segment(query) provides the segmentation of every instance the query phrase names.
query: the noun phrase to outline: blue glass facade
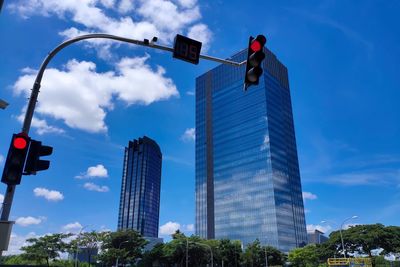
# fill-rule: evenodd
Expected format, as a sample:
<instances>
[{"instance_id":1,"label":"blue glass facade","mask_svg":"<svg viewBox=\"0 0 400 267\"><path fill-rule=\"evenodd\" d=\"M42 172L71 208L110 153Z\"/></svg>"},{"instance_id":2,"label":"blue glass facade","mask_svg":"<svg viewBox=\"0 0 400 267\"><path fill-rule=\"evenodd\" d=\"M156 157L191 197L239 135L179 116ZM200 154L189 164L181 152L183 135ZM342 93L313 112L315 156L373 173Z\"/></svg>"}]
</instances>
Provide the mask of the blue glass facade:
<instances>
[{"instance_id":1,"label":"blue glass facade","mask_svg":"<svg viewBox=\"0 0 400 267\"><path fill-rule=\"evenodd\" d=\"M196 234L204 238L227 238L240 240L245 244L252 242L257 238L264 244L271 245L285 251L306 243L307 237L293 120L287 70L269 50L265 49L266 57L263 63L264 72L258 86L252 86L244 93L243 88L245 66L240 68L226 65L221 65L204 74L196 79L196 220L195 224ZM239 62L246 59L247 49L231 57L235 61Z\"/></svg>"},{"instance_id":2,"label":"blue glass facade","mask_svg":"<svg viewBox=\"0 0 400 267\"><path fill-rule=\"evenodd\" d=\"M132 229L136 230L146 237L158 237L160 196L161 176L162 155L159 147L156 142L145 136L136 140L130 141L128 146L125 150L121 191L118 222L118 229Z\"/></svg>"}]
</instances>

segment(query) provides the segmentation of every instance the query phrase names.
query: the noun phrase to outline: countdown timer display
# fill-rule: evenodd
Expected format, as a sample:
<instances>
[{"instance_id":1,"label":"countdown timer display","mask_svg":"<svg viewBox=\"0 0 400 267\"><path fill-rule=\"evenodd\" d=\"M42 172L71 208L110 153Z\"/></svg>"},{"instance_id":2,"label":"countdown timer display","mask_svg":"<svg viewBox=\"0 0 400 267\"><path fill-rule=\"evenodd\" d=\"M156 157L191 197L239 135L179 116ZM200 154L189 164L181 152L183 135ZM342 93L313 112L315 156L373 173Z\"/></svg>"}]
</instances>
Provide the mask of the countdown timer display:
<instances>
[{"instance_id":1,"label":"countdown timer display","mask_svg":"<svg viewBox=\"0 0 400 267\"><path fill-rule=\"evenodd\" d=\"M174 43L174 46L173 57L179 59L189 62L193 64L197 64L199 63L199 59L202 43L198 41L189 38L181 35L176 35Z\"/></svg>"}]
</instances>

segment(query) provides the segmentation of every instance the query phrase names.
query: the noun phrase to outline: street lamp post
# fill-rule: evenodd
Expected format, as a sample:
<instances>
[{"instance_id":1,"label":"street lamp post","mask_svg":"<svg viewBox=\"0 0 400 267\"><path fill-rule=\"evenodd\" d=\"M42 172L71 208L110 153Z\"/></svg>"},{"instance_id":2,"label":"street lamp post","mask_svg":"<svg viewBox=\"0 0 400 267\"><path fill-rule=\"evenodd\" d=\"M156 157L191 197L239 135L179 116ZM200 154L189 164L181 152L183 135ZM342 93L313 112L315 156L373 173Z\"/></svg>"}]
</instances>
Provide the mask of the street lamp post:
<instances>
[{"instance_id":1,"label":"street lamp post","mask_svg":"<svg viewBox=\"0 0 400 267\"><path fill-rule=\"evenodd\" d=\"M342 222L339 229L341 239L343 254L344 252L344 258L346 258L346 250L344 245L344 241L342 232L344 223L352 219L355 219L359 217L356 215L353 216L348 218L347 218ZM325 223L328 222L333 223L337 225L337 223L332 221L324 220L325 221L321 221L321 223Z\"/></svg>"},{"instance_id":2,"label":"street lamp post","mask_svg":"<svg viewBox=\"0 0 400 267\"><path fill-rule=\"evenodd\" d=\"M345 249L343 237L342 232L343 226L346 221L350 221L349 220L358 218L359 217L355 215L353 216L348 218L343 221L340 228L340 231L342 246L344 254L345 259L346 257L346 249Z\"/></svg>"},{"instance_id":3,"label":"street lamp post","mask_svg":"<svg viewBox=\"0 0 400 267\"><path fill-rule=\"evenodd\" d=\"M267 247L265 247L265 266L268 267L268 260L267 251Z\"/></svg>"},{"instance_id":4,"label":"street lamp post","mask_svg":"<svg viewBox=\"0 0 400 267\"><path fill-rule=\"evenodd\" d=\"M186 267L188 267L188 239L186 236Z\"/></svg>"},{"instance_id":5,"label":"street lamp post","mask_svg":"<svg viewBox=\"0 0 400 267\"><path fill-rule=\"evenodd\" d=\"M118 250L119 249L120 249L122 244L125 243L129 242L129 240L127 240L122 242L119 244ZM116 260L116 267L118 267L119 261L119 255Z\"/></svg>"},{"instance_id":6,"label":"street lamp post","mask_svg":"<svg viewBox=\"0 0 400 267\"><path fill-rule=\"evenodd\" d=\"M76 246L75 256L75 260L74 265L76 267L78 266L78 257L79 243L79 239L78 240ZM82 227L78 235L78 239L79 238L82 232L83 230L89 226L91 225L86 225Z\"/></svg>"}]
</instances>

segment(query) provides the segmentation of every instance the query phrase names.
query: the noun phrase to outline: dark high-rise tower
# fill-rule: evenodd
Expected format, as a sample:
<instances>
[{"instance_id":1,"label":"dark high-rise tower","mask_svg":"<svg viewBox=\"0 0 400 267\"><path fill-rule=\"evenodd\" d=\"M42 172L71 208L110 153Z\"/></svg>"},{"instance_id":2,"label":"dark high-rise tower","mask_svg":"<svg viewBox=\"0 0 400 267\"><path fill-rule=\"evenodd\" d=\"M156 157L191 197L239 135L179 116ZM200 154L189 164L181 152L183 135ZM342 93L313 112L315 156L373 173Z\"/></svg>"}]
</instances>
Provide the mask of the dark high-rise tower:
<instances>
[{"instance_id":1,"label":"dark high-rise tower","mask_svg":"<svg viewBox=\"0 0 400 267\"><path fill-rule=\"evenodd\" d=\"M264 70L258 86L250 86L246 92L243 92L244 68L221 65L197 78L196 83L196 217L195 227L197 235L206 238L227 238L241 240L245 245L258 238L262 244L269 244L286 252L307 242L307 237L294 127L287 69L270 50L265 49L266 58L262 64ZM233 56L233 60L240 62L246 59L247 49Z\"/></svg>"},{"instance_id":2,"label":"dark high-rise tower","mask_svg":"<svg viewBox=\"0 0 400 267\"><path fill-rule=\"evenodd\" d=\"M160 149L156 142L145 136L137 140L129 141L129 145L125 149L121 191L118 224L118 229L132 229L136 230L146 237L158 237L159 217L160 196L161 174L162 156Z\"/></svg>"}]
</instances>

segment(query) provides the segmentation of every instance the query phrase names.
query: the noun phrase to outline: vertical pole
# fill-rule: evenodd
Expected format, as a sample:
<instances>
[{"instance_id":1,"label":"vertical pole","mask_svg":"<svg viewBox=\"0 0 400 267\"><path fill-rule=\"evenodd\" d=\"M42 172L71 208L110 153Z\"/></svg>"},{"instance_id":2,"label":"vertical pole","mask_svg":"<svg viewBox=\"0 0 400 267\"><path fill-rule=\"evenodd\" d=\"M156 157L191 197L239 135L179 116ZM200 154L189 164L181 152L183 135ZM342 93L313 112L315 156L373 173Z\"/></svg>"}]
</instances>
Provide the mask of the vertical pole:
<instances>
[{"instance_id":1,"label":"vertical pole","mask_svg":"<svg viewBox=\"0 0 400 267\"><path fill-rule=\"evenodd\" d=\"M211 246L210 245L211 259L211 267L213 267L213 255Z\"/></svg>"},{"instance_id":2,"label":"vertical pole","mask_svg":"<svg viewBox=\"0 0 400 267\"><path fill-rule=\"evenodd\" d=\"M16 185L7 185L6 193L4 199L3 203L3 207L0 219L2 221L8 221L9 216L15 190Z\"/></svg>"},{"instance_id":3,"label":"vertical pole","mask_svg":"<svg viewBox=\"0 0 400 267\"><path fill-rule=\"evenodd\" d=\"M188 267L188 239L186 236L186 267Z\"/></svg>"},{"instance_id":4,"label":"vertical pole","mask_svg":"<svg viewBox=\"0 0 400 267\"><path fill-rule=\"evenodd\" d=\"M341 240L343 252L344 254L344 258L346 258L346 252L345 248L344 243L342 232L342 225L340 229L339 228L340 232Z\"/></svg>"}]
</instances>

